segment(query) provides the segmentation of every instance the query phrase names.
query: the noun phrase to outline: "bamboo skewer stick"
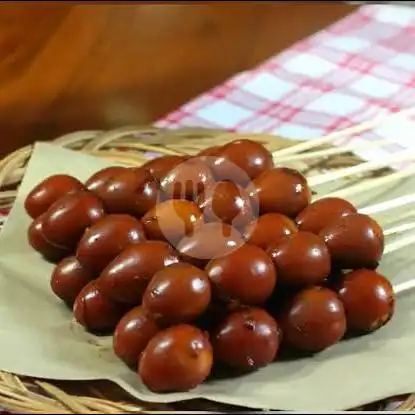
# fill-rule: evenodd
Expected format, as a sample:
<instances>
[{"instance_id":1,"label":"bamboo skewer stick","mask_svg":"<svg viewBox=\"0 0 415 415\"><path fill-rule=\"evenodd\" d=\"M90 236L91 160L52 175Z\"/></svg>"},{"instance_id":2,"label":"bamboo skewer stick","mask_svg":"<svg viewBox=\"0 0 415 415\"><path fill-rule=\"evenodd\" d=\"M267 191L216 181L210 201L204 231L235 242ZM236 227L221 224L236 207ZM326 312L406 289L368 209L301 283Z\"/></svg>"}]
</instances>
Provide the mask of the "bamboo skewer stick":
<instances>
[{"instance_id":1,"label":"bamboo skewer stick","mask_svg":"<svg viewBox=\"0 0 415 415\"><path fill-rule=\"evenodd\" d=\"M357 151L380 147L385 144L391 143L389 139L380 140L369 142L360 142L360 145L350 145L342 147L337 147L324 150L320 150L316 151L297 154L279 159L277 156L275 161L283 163L295 161L302 161L317 158L332 157L330 156L338 155L349 152Z\"/></svg>"},{"instance_id":2,"label":"bamboo skewer stick","mask_svg":"<svg viewBox=\"0 0 415 415\"><path fill-rule=\"evenodd\" d=\"M415 209L414 209L404 212L400 213L399 218L393 218L393 220L389 223L397 222L397 220L401 221L405 220L409 218L414 219L415 217Z\"/></svg>"},{"instance_id":3,"label":"bamboo skewer stick","mask_svg":"<svg viewBox=\"0 0 415 415\"><path fill-rule=\"evenodd\" d=\"M383 186L408 177L415 174L415 165L407 168L401 171L396 172L383 177L373 179L361 182L355 185L350 186L344 189L338 190L317 198L314 200L316 200L322 197L336 197L345 198L377 188L381 188Z\"/></svg>"},{"instance_id":4,"label":"bamboo skewer stick","mask_svg":"<svg viewBox=\"0 0 415 415\"><path fill-rule=\"evenodd\" d=\"M389 236L398 234L404 232L410 231L415 229L415 222L410 222L412 223L407 223L400 225L395 226L384 230L384 236Z\"/></svg>"},{"instance_id":5,"label":"bamboo skewer stick","mask_svg":"<svg viewBox=\"0 0 415 415\"><path fill-rule=\"evenodd\" d=\"M410 221L411 223L415 223L415 209L412 208L412 210L408 210L401 212L397 215L390 215L382 213L373 215L371 216L377 221L382 224L383 228L393 226L397 226L402 223L406 221Z\"/></svg>"},{"instance_id":6,"label":"bamboo skewer stick","mask_svg":"<svg viewBox=\"0 0 415 415\"><path fill-rule=\"evenodd\" d=\"M359 212L364 214L371 215L384 212L393 209L402 207L415 202L415 194L411 194L402 196L389 200L359 209Z\"/></svg>"},{"instance_id":7,"label":"bamboo skewer stick","mask_svg":"<svg viewBox=\"0 0 415 415\"><path fill-rule=\"evenodd\" d=\"M398 295L411 290L415 288L415 279L412 279L407 281L393 285L393 289L395 294Z\"/></svg>"},{"instance_id":8,"label":"bamboo skewer stick","mask_svg":"<svg viewBox=\"0 0 415 415\"><path fill-rule=\"evenodd\" d=\"M415 280L410 280L408 281L394 285L394 291L396 295L401 294L414 288L415 288Z\"/></svg>"},{"instance_id":9,"label":"bamboo skewer stick","mask_svg":"<svg viewBox=\"0 0 415 415\"><path fill-rule=\"evenodd\" d=\"M343 130L334 132L322 137L308 140L299 144L280 150L274 153L275 158L298 153L325 144L335 141L337 139L361 133L401 117L409 116L415 114L415 108L410 108L389 115L381 114L372 120L347 128Z\"/></svg>"},{"instance_id":10,"label":"bamboo skewer stick","mask_svg":"<svg viewBox=\"0 0 415 415\"><path fill-rule=\"evenodd\" d=\"M377 170L384 167L394 163L412 160L415 160L415 152L410 152L405 150L401 152L394 154L381 160L370 161L366 162L350 167L340 169L331 173L325 173L316 175L308 178L308 182L311 187L320 185L324 184L346 177Z\"/></svg>"},{"instance_id":11,"label":"bamboo skewer stick","mask_svg":"<svg viewBox=\"0 0 415 415\"><path fill-rule=\"evenodd\" d=\"M390 254L413 244L415 244L415 234L413 233L387 244L384 250L383 255ZM402 294L415 288L415 277L401 283L393 284L393 290L396 295Z\"/></svg>"}]
</instances>

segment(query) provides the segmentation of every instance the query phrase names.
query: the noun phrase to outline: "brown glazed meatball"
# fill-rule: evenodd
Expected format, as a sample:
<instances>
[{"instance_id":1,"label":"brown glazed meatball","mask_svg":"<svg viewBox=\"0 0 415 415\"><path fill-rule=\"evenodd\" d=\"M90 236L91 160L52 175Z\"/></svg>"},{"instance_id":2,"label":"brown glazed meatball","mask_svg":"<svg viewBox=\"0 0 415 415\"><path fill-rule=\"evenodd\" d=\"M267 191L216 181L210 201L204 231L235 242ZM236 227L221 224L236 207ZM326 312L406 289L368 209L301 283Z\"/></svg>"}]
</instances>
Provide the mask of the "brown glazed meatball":
<instances>
[{"instance_id":1,"label":"brown glazed meatball","mask_svg":"<svg viewBox=\"0 0 415 415\"><path fill-rule=\"evenodd\" d=\"M342 339L346 330L346 319L344 309L342 303L334 292L326 288L318 287L311 287L305 289L297 294L288 305L281 314L278 320L282 331L282 335L284 343L297 350L307 352L319 352L333 345Z\"/></svg>"},{"instance_id":2,"label":"brown glazed meatball","mask_svg":"<svg viewBox=\"0 0 415 415\"><path fill-rule=\"evenodd\" d=\"M201 159L204 160L207 158L212 157L216 157L222 149L224 147L220 146L211 146L213 147L209 147L199 152L195 157L203 158Z\"/></svg>"},{"instance_id":3,"label":"brown glazed meatball","mask_svg":"<svg viewBox=\"0 0 415 415\"><path fill-rule=\"evenodd\" d=\"M140 358L141 354L151 339L157 334L160 329L154 319L144 311L142 307L139 306L132 309L124 315L115 328L113 339L113 348L116 355L128 365L131 366L137 365Z\"/></svg>"},{"instance_id":4,"label":"brown glazed meatball","mask_svg":"<svg viewBox=\"0 0 415 415\"><path fill-rule=\"evenodd\" d=\"M100 275L97 281L102 292L107 296L117 302L129 305L137 305L141 303L144 292L151 278L159 271L172 264L179 262L179 254L167 243L163 241L148 241L128 247L113 260L103 271Z\"/></svg>"},{"instance_id":5,"label":"brown glazed meatball","mask_svg":"<svg viewBox=\"0 0 415 415\"><path fill-rule=\"evenodd\" d=\"M395 307L395 295L391 284L386 277L373 270L361 269L346 273L337 283L337 291L345 309L348 329L353 332L364 333L372 332L387 324L394 315Z\"/></svg>"},{"instance_id":6,"label":"brown glazed meatball","mask_svg":"<svg viewBox=\"0 0 415 415\"><path fill-rule=\"evenodd\" d=\"M142 168L127 168L113 175L104 183L100 189L96 189L95 192L102 201L107 213L114 213L129 214L140 218L155 206L161 198L160 189L158 181L146 170Z\"/></svg>"},{"instance_id":7,"label":"brown glazed meatball","mask_svg":"<svg viewBox=\"0 0 415 415\"><path fill-rule=\"evenodd\" d=\"M351 269L368 268L373 269L377 267L382 256L384 248L384 238L383 231L379 224L369 216L362 214L352 214L342 217L323 228L319 234L324 240L330 252L331 257L334 263L339 267L345 269Z\"/></svg>"},{"instance_id":8,"label":"brown glazed meatball","mask_svg":"<svg viewBox=\"0 0 415 415\"><path fill-rule=\"evenodd\" d=\"M217 180L220 181L224 180L233 182L245 187L249 184L250 180L254 179L264 172L272 168L273 164L272 154L259 142L248 139L240 139L231 142L225 145L214 155L216 158L212 164L212 169Z\"/></svg>"},{"instance_id":9,"label":"brown glazed meatball","mask_svg":"<svg viewBox=\"0 0 415 415\"><path fill-rule=\"evenodd\" d=\"M215 359L219 362L223 363L233 368L245 371L255 370L272 362L275 358L279 349L280 341L280 334L278 326L276 322L265 310L258 308L247 308L232 313L219 324L212 336L212 343Z\"/></svg>"},{"instance_id":10,"label":"brown glazed meatball","mask_svg":"<svg viewBox=\"0 0 415 415\"><path fill-rule=\"evenodd\" d=\"M84 287L78 295L74 303L73 309L73 313L76 321L87 329L88 331L96 333L105 333L113 331L126 310L103 294L98 287L95 280L93 280Z\"/></svg>"},{"instance_id":11,"label":"brown glazed meatball","mask_svg":"<svg viewBox=\"0 0 415 415\"><path fill-rule=\"evenodd\" d=\"M53 293L68 305L73 306L74 301L81 291L90 281L94 279L94 275L90 273L90 271L84 268L79 262L75 256L72 256L65 258L57 264L52 274L50 283Z\"/></svg>"},{"instance_id":12,"label":"brown glazed meatball","mask_svg":"<svg viewBox=\"0 0 415 415\"><path fill-rule=\"evenodd\" d=\"M277 275L272 261L262 249L252 245L244 245L237 250L223 257L217 258L209 262L206 268L207 275L214 286L216 294L223 298L227 298L239 301L244 304L255 305L263 304L271 295L274 289L277 279Z\"/></svg>"},{"instance_id":13,"label":"brown glazed meatball","mask_svg":"<svg viewBox=\"0 0 415 415\"><path fill-rule=\"evenodd\" d=\"M204 382L211 372L213 361L212 348L207 335L197 328L186 324L183 324L165 329L156 334L149 342L142 355L139 364L138 372L144 384L151 390L158 393L180 391L184 392L192 389Z\"/></svg>"},{"instance_id":14,"label":"brown glazed meatball","mask_svg":"<svg viewBox=\"0 0 415 415\"><path fill-rule=\"evenodd\" d=\"M191 235L199 229L203 223L203 214L195 203L185 200L168 200L157 205L142 218L142 221L147 237L153 240L164 240L174 245L180 241L183 237Z\"/></svg>"},{"instance_id":15,"label":"brown glazed meatball","mask_svg":"<svg viewBox=\"0 0 415 415\"><path fill-rule=\"evenodd\" d=\"M102 204L98 198L91 193L86 191L79 191L79 192L66 195L61 198L50 207L45 214L42 228L45 238L51 243L61 248L70 250L74 249L86 228L90 226L102 218L105 214Z\"/></svg>"},{"instance_id":16,"label":"brown glazed meatball","mask_svg":"<svg viewBox=\"0 0 415 415\"><path fill-rule=\"evenodd\" d=\"M28 241L31 247L42 255L46 260L50 262L55 263L59 261L66 256L70 254L70 250L56 246L49 242L45 237L43 231L43 222L46 214L42 214L34 220L31 224L28 229Z\"/></svg>"},{"instance_id":17,"label":"brown glazed meatball","mask_svg":"<svg viewBox=\"0 0 415 415\"><path fill-rule=\"evenodd\" d=\"M302 286L318 284L322 283L329 275L331 270L331 262L329 252L323 240L318 236L308 232L299 232L293 234L278 242L270 245L266 253L271 257L276 268L280 283L287 285Z\"/></svg>"},{"instance_id":18,"label":"brown glazed meatball","mask_svg":"<svg viewBox=\"0 0 415 415\"><path fill-rule=\"evenodd\" d=\"M279 167L264 172L253 181L253 188L250 193L251 198L257 197L259 204L260 214L271 213L280 213L294 219L301 211L307 207L311 199L311 191L304 176L298 171L289 168Z\"/></svg>"},{"instance_id":19,"label":"brown glazed meatball","mask_svg":"<svg viewBox=\"0 0 415 415\"><path fill-rule=\"evenodd\" d=\"M99 195L106 183L111 180L115 176L120 173L125 171L128 168L120 166L112 166L101 169L89 177L85 183L85 187L86 189Z\"/></svg>"},{"instance_id":20,"label":"brown glazed meatball","mask_svg":"<svg viewBox=\"0 0 415 415\"><path fill-rule=\"evenodd\" d=\"M147 162L140 167L145 168L156 180L160 181L174 168L187 160L187 156L169 155L158 157Z\"/></svg>"},{"instance_id":21,"label":"brown glazed meatball","mask_svg":"<svg viewBox=\"0 0 415 415\"><path fill-rule=\"evenodd\" d=\"M230 225L216 222L217 223L207 223L203 225L195 232L191 236L186 236L177 244L177 249L180 254L183 261L188 262L203 269L209 261L216 258L223 257L240 248L245 243L238 231Z\"/></svg>"},{"instance_id":22,"label":"brown glazed meatball","mask_svg":"<svg viewBox=\"0 0 415 415\"><path fill-rule=\"evenodd\" d=\"M204 215L205 222L220 222L228 224L238 229L242 227L257 217L257 212L253 209L248 192L236 184L231 182L219 182L207 189L198 196L197 203Z\"/></svg>"},{"instance_id":23,"label":"brown glazed meatball","mask_svg":"<svg viewBox=\"0 0 415 415\"><path fill-rule=\"evenodd\" d=\"M210 169L201 159L196 158L192 158L173 168L160 182L161 188L167 197L173 199L185 199L191 201L196 200L199 194L205 191L214 185L215 181L212 173Z\"/></svg>"},{"instance_id":24,"label":"brown glazed meatball","mask_svg":"<svg viewBox=\"0 0 415 415\"><path fill-rule=\"evenodd\" d=\"M312 203L299 213L296 219L297 225L300 231L306 231L317 234L330 223L344 216L357 213L356 208L348 201L340 198L330 197L326 197L318 200Z\"/></svg>"},{"instance_id":25,"label":"brown glazed meatball","mask_svg":"<svg viewBox=\"0 0 415 415\"><path fill-rule=\"evenodd\" d=\"M273 243L276 243L297 232L298 230L293 220L284 215L277 213L270 213L260 216L258 219L251 222L243 229L243 237L249 244L257 246L265 250Z\"/></svg>"},{"instance_id":26,"label":"brown glazed meatball","mask_svg":"<svg viewBox=\"0 0 415 415\"><path fill-rule=\"evenodd\" d=\"M190 264L182 263L176 263L158 271L152 278L147 287L143 297L143 308L158 320L165 324L174 324L191 322L203 313L207 308L211 299L211 289L209 279L204 271Z\"/></svg>"},{"instance_id":27,"label":"brown glazed meatball","mask_svg":"<svg viewBox=\"0 0 415 415\"><path fill-rule=\"evenodd\" d=\"M145 241L146 239L143 227L140 221L131 216L122 214L112 214L104 217L87 229L79 242L76 254L79 261L84 267L89 269L97 275L119 254L129 245L140 243Z\"/></svg>"},{"instance_id":28,"label":"brown glazed meatball","mask_svg":"<svg viewBox=\"0 0 415 415\"><path fill-rule=\"evenodd\" d=\"M50 206L63 196L75 192L84 188L83 184L77 178L64 174L58 174L47 177L43 180L30 191L25 200L24 205L26 212L34 219L35 219L48 210Z\"/></svg>"}]
</instances>

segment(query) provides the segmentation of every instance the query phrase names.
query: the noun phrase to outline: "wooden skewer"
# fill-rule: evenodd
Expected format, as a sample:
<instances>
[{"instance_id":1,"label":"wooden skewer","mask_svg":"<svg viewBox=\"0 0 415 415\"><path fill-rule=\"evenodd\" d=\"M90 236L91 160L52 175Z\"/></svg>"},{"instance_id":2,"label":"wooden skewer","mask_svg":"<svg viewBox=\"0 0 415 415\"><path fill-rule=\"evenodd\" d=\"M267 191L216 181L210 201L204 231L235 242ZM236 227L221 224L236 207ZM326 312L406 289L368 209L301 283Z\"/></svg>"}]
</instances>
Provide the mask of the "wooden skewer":
<instances>
[{"instance_id":1,"label":"wooden skewer","mask_svg":"<svg viewBox=\"0 0 415 415\"><path fill-rule=\"evenodd\" d=\"M392 183L395 181L400 180L415 174L415 165L407 168L401 171L390 174L386 176L369 180L364 181L355 185L350 186L344 189L338 190L323 196L318 196L315 200L324 197L336 197L345 198L376 188L380 188L385 185Z\"/></svg>"},{"instance_id":2,"label":"wooden skewer","mask_svg":"<svg viewBox=\"0 0 415 415\"><path fill-rule=\"evenodd\" d=\"M415 243L415 234L412 233L388 244L386 246L383 254L385 255L390 254L398 250L406 247ZM415 288L415 278L411 278L410 280L397 284L393 284L393 290L396 295L406 292Z\"/></svg>"},{"instance_id":3,"label":"wooden skewer","mask_svg":"<svg viewBox=\"0 0 415 415\"><path fill-rule=\"evenodd\" d=\"M372 205L359 209L359 212L364 214L371 215L388 211L393 209L402 207L415 202L415 194L411 194L402 196L383 202Z\"/></svg>"},{"instance_id":4,"label":"wooden skewer","mask_svg":"<svg viewBox=\"0 0 415 415\"><path fill-rule=\"evenodd\" d=\"M331 148L326 150L319 150L317 151L298 154L291 156L285 157L281 159L277 157L275 162L283 163L295 161L302 161L310 159L328 157L345 153L353 151L363 150L371 148L381 147L382 145L390 143L390 139L384 139L371 142L361 142L359 146L353 145L347 145L349 146Z\"/></svg>"},{"instance_id":5,"label":"wooden skewer","mask_svg":"<svg viewBox=\"0 0 415 415\"><path fill-rule=\"evenodd\" d=\"M403 237L391 243L386 246L384 251L384 255L392 253L398 250L406 247L415 243L415 234L413 233ZM412 278L407 281L397 284L393 284L394 293L397 295L406 292L415 288L415 278Z\"/></svg>"},{"instance_id":6,"label":"wooden skewer","mask_svg":"<svg viewBox=\"0 0 415 415\"><path fill-rule=\"evenodd\" d=\"M389 236L398 234L409 231L415 229L415 222L409 222L411 223L406 223L401 225L393 226L395 227L388 228L383 231L384 236Z\"/></svg>"},{"instance_id":7,"label":"wooden skewer","mask_svg":"<svg viewBox=\"0 0 415 415\"><path fill-rule=\"evenodd\" d=\"M383 212L378 215L376 214L371 216L375 219L380 223L381 223L384 229L390 226L397 226L405 221L409 221L414 224L415 220L415 209L412 208L412 210L406 210L401 212L397 215L388 215Z\"/></svg>"},{"instance_id":8,"label":"wooden skewer","mask_svg":"<svg viewBox=\"0 0 415 415\"><path fill-rule=\"evenodd\" d=\"M384 158L381 160L377 160L365 162L351 167L344 168L328 173L319 174L308 178L308 182L311 187L320 185L328 183L345 177L349 177L355 175L372 171L379 169L394 163L412 160L415 160L415 152L407 150L400 152Z\"/></svg>"},{"instance_id":9,"label":"wooden skewer","mask_svg":"<svg viewBox=\"0 0 415 415\"><path fill-rule=\"evenodd\" d=\"M415 216L415 209L411 209L413 210L408 210L405 212L400 213L398 218L394 218L390 221L388 222L392 223L394 222L406 220L406 219L411 218L413 219Z\"/></svg>"},{"instance_id":10,"label":"wooden skewer","mask_svg":"<svg viewBox=\"0 0 415 415\"><path fill-rule=\"evenodd\" d=\"M337 139L361 133L374 128L387 122L389 122L401 117L409 116L415 113L415 108L410 108L389 115L381 114L376 117L372 120L338 131L329 134L323 137L308 140L299 144L280 150L274 153L274 157L278 158L292 154L294 154L335 141Z\"/></svg>"},{"instance_id":11,"label":"wooden skewer","mask_svg":"<svg viewBox=\"0 0 415 415\"><path fill-rule=\"evenodd\" d=\"M398 240L392 242L387 245L384 250L384 255L392 253L398 250L415 243L415 234L413 233L411 234L403 237L398 239Z\"/></svg>"},{"instance_id":12,"label":"wooden skewer","mask_svg":"<svg viewBox=\"0 0 415 415\"><path fill-rule=\"evenodd\" d=\"M394 285L393 286L393 290L396 295L398 295L413 289L415 288L415 279L410 279L410 280Z\"/></svg>"}]
</instances>

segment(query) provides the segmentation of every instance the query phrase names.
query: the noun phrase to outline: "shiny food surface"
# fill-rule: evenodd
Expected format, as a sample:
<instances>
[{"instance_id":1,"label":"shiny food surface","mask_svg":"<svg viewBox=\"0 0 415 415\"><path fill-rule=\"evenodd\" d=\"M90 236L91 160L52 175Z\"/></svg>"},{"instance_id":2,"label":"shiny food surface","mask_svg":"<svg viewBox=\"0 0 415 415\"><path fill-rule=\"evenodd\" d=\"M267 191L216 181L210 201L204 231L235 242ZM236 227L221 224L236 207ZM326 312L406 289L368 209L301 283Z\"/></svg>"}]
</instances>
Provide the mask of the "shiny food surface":
<instances>
[{"instance_id":1,"label":"shiny food surface","mask_svg":"<svg viewBox=\"0 0 415 415\"><path fill-rule=\"evenodd\" d=\"M109 167L96 172L83 183L65 178L69 186L58 189L61 179L46 179L26 197L27 206L39 199L45 211L33 219L27 231L29 245L47 260L56 263L50 279L50 291L66 306L72 307L73 317L83 330L98 335L111 335L114 356L134 371L151 391L161 393L193 389L218 373L251 372L278 361L286 353L293 357L319 353L336 345L347 336L357 336L379 330L391 320L395 311L395 299L390 281L376 270L383 254L385 239L381 226L370 216L360 214L349 201L336 198L321 198L315 202L311 201L312 190L302 172L281 166L275 167L266 148L247 137L191 156L166 156L153 160L141 167ZM52 197L44 199L35 197L44 187Z\"/></svg>"}]
</instances>

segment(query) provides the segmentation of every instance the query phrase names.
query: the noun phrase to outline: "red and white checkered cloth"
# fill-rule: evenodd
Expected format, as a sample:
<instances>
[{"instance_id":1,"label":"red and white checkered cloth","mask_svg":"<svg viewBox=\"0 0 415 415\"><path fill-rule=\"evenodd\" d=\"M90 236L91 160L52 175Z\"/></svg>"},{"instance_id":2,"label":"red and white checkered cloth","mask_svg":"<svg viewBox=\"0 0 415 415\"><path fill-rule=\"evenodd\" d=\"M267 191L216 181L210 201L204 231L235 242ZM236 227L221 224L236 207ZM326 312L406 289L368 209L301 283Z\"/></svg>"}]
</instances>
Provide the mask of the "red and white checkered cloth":
<instances>
[{"instance_id":1,"label":"red and white checkered cloth","mask_svg":"<svg viewBox=\"0 0 415 415\"><path fill-rule=\"evenodd\" d=\"M271 133L294 139L307 139L319 136L373 119L378 114L398 111L415 105L415 8L403 6L377 5L367 5L324 30L298 43L252 70L239 74L168 115L156 124L161 127L174 128L185 126L197 126L213 128L224 128L231 131ZM376 158L411 147L415 148L415 123L399 122L388 124L370 132L359 135L358 139L389 139L390 143L374 150L358 151L362 156L369 159Z\"/></svg>"}]
</instances>

